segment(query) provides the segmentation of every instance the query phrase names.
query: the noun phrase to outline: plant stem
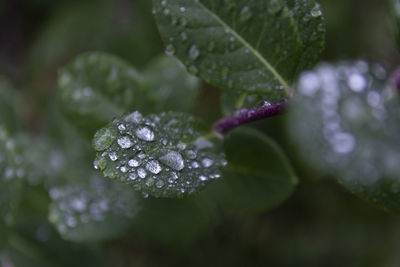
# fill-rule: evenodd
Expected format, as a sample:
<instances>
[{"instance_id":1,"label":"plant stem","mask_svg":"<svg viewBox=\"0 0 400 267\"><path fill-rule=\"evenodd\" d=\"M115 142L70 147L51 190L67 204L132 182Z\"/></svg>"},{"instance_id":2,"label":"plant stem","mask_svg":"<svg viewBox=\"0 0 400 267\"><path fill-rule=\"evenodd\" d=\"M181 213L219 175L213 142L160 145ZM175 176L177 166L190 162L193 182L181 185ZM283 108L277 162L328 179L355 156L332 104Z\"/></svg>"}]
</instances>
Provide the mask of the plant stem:
<instances>
[{"instance_id":1,"label":"plant stem","mask_svg":"<svg viewBox=\"0 0 400 267\"><path fill-rule=\"evenodd\" d=\"M214 131L218 133L223 135L233 129L237 127L254 121L263 119L279 115L285 111L287 106L287 102L281 102L279 103L269 104L259 109L242 109L237 112L234 116L221 119L221 120L216 122L213 126Z\"/></svg>"}]
</instances>

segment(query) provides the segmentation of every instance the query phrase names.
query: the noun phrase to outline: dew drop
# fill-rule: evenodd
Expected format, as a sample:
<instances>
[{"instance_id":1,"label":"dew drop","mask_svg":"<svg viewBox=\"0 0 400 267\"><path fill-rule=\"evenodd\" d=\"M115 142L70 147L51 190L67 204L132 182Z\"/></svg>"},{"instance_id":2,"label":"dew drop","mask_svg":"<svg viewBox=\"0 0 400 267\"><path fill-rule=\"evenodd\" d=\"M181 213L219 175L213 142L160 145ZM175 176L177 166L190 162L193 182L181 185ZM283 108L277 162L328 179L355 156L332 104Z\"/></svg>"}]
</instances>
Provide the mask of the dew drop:
<instances>
[{"instance_id":1,"label":"dew drop","mask_svg":"<svg viewBox=\"0 0 400 267\"><path fill-rule=\"evenodd\" d=\"M141 128L136 130L136 134L138 138L143 140L146 141L153 141L154 139L154 132L147 127L143 127Z\"/></svg>"},{"instance_id":2,"label":"dew drop","mask_svg":"<svg viewBox=\"0 0 400 267\"><path fill-rule=\"evenodd\" d=\"M146 169L151 172L151 173L156 174L160 173L162 169L158 161L156 160L151 160L153 161L149 161L146 165Z\"/></svg>"},{"instance_id":3,"label":"dew drop","mask_svg":"<svg viewBox=\"0 0 400 267\"><path fill-rule=\"evenodd\" d=\"M168 44L165 49L165 51L164 51L167 56L173 56L175 53L175 49L173 45L172 44Z\"/></svg>"},{"instance_id":4,"label":"dew drop","mask_svg":"<svg viewBox=\"0 0 400 267\"><path fill-rule=\"evenodd\" d=\"M123 173L126 173L127 172L127 168L125 166L121 166L123 167L120 167L120 171Z\"/></svg>"},{"instance_id":5,"label":"dew drop","mask_svg":"<svg viewBox=\"0 0 400 267\"><path fill-rule=\"evenodd\" d=\"M199 180L203 181L207 181L209 179L205 176L201 175L200 177L199 175Z\"/></svg>"},{"instance_id":6,"label":"dew drop","mask_svg":"<svg viewBox=\"0 0 400 267\"><path fill-rule=\"evenodd\" d=\"M128 136L125 136L117 140L118 145L122 148L125 149L129 148L133 146L133 143Z\"/></svg>"},{"instance_id":7,"label":"dew drop","mask_svg":"<svg viewBox=\"0 0 400 267\"><path fill-rule=\"evenodd\" d=\"M142 179L144 179L147 175L147 171L146 173L145 169L141 168L140 167L137 171L138 176Z\"/></svg>"},{"instance_id":8,"label":"dew drop","mask_svg":"<svg viewBox=\"0 0 400 267\"><path fill-rule=\"evenodd\" d=\"M161 188L164 186L164 182L161 180L160 180L156 182L156 187L160 189Z\"/></svg>"},{"instance_id":9,"label":"dew drop","mask_svg":"<svg viewBox=\"0 0 400 267\"><path fill-rule=\"evenodd\" d=\"M173 169L176 170L180 171L181 170L184 168L184 162L183 158L180 153L173 151L171 151L165 155L161 157L160 156L160 161L168 166Z\"/></svg>"},{"instance_id":10,"label":"dew drop","mask_svg":"<svg viewBox=\"0 0 400 267\"><path fill-rule=\"evenodd\" d=\"M352 90L356 92L360 92L364 90L367 85L367 82L365 78L359 73L352 73L348 79L348 85Z\"/></svg>"},{"instance_id":11,"label":"dew drop","mask_svg":"<svg viewBox=\"0 0 400 267\"><path fill-rule=\"evenodd\" d=\"M137 179L137 174L135 173L130 173L129 175L129 179L132 180L132 181Z\"/></svg>"},{"instance_id":12,"label":"dew drop","mask_svg":"<svg viewBox=\"0 0 400 267\"><path fill-rule=\"evenodd\" d=\"M118 128L120 131L125 131L126 130L126 126L124 124L120 124L119 123Z\"/></svg>"},{"instance_id":13,"label":"dew drop","mask_svg":"<svg viewBox=\"0 0 400 267\"><path fill-rule=\"evenodd\" d=\"M118 158L115 152L111 152L110 154L109 152L109 156L110 160L115 161L118 159Z\"/></svg>"},{"instance_id":14,"label":"dew drop","mask_svg":"<svg viewBox=\"0 0 400 267\"><path fill-rule=\"evenodd\" d=\"M131 167L138 167L140 164L141 163L137 160L135 159L131 159L128 161L128 165Z\"/></svg>"},{"instance_id":15,"label":"dew drop","mask_svg":"<svg viewBox=\"0 0 400 267\"><path fill-rule=\"evenodd\" d=\"M194 61L195 60L200 56L200 52L195 44L194 44L190 47L189 52L189 58Z\"/></svg>"},{"instance_id":16,"label":"dew drop","mask_svg":"<svg viewBox=\"0 0 400 267\"><path fill-rule=\"evenodd\" d=\"M244 22L245 21L249 20L252 16L252 14L249 7L248 6L245 6L241 9L240 14L240 20Z\"/></svg>"},{"instance_id":17,"label":"dew drop","mask_svg":"<svg viewBox=\"0 0 400 267\"><path fill-rule=\"evenodd\" d=\"M185 154L187 158L191 159L195 159L197 156L196 152L192 150L188 150L184 152L186 153Z\"/></svg>"},{"instance_id":18,"label":"dew drop","mask_svg":"<svg viewBox=\"0 0 400 267\"><path fill-rule=\"evenodd\" d=\"M93 144L94 148L98 151L102 151L108 148L114 141L116 137L117 133L116 129L114 128L103 128L96 132L96 133L93 140Z\"/></svg>"},{"instance_id":19,"label":"dew drop","mask_svg":"<svg viewBox=\"0 0 400 267\"><path fill-rule=\"evenodd\" d=\"M211 166L212 166L213 162L213 160L206 158L202 160L202 165L207 168Z\"/></svg>"},{"instance_id":20,"label":"dew drop","mask_svg":"<svg viewBox=\"0 0 400 267\"><path fill-rule=\"evenodd\" d=\"M181 13L182 11L182 13L186 11L186 8L183 6L182 5L179 9Z\"/></svg>"}]
</instances>

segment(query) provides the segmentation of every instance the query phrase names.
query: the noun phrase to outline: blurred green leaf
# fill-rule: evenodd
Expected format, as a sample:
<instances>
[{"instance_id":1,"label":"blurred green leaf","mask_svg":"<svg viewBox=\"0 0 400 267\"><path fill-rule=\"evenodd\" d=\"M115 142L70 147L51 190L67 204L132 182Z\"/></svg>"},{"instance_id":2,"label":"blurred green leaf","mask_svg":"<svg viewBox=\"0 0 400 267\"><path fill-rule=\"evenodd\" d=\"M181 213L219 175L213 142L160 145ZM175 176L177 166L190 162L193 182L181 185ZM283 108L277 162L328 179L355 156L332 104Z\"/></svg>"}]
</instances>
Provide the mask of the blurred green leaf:
<instances>
[{"instance_id":1,"label":"blurred green leaf","mask_svg":"<svg viewBox=\"0 0 400 267\"><path fill-rule=\"evenodd\" d=\"M103 46L107 36L110 31L112 18L112 2L108 0L98 0L96 1L69 1L67 5L61 5L45 25L31 49L30 67L32 72L43 71L44 68L49 69L62 62L70 56L88 49L98 49Z\"/></svg>"},{"instance_id":2,"label":"blurred green leaf","mask_svg":"<svg viewBox=\"0 0 400 267\"><path fill-rule=\"evenodd\" d=\"M87 137L91 137L97 129L103 126L114 117L120 115L126 110L133 108L142 108L145 112L148 108L144 90L141 86L142 79L136 70L120 59L104 53L96 52L94 53L87 53L79 56L66 67L63 70L60 74L58 82L58 94L59 102L63 115Z\"/></svg>"},{"instance_id":3,"label":"blurred green leaf","mask_svg":"<svg viewBox=\"0 0 400 267\"><path fill-rule=\"evenodd\" d=\"M179 111L188 112L193 108L198 88L200 84L198 79L187 72L185 68L178 60L173 57L160 56L152 61L148 65L143 73L145 84L148 88L149 102L152 102L152 112L173 111Z\"/></svg>"},{"instance_id":4,"label":"blurred green leaf","mask_svg":"<svg viewBox=\"0 0 400 267\"><path fill-rule=\"evenodd\" d=\"M50 195L52 199L49 214L49 220L54 224L61 235L65 239L77 242L91 242L108 240L123 236L128 228L131 220L136 214L140 208L138 196L127 186L117 182L108 180L98 176L90 176L77 183L71 183L65 186L50 188Z\"/></svg>"},{"instance_id":5,"label":"blurred green leaf","mask_svg":"<svg viewBox=\"0 0 400 267\"><path fill-rule=\"evenodd\" d=\"M192 243L202 237L215 227L217 222L216 206L212 203L201 198L188 198L183 200L177 199L159 199L151 198L144 200L142 208L137 215L132 223L132 231L135 238L139 237L156 241L170 245L184 246Z\"/></svg>"},{"instance_id":6,"label":"blurred green leaf","mask_svg":"<svg viewBox=\"0 0 400 267\"><path fill-rule=\"evenodd\" d=\"M315 24L322 23L322 12L314 1L306 1L306 5L291 1L286 2L282 0L276 1L212 1L154 0L156 18L160 32L166 44L167 53L174 54L187 66L190 71L198 75L203 79L222 88L247 93L254 93L266 95L269 101L285 98L290 91L289 86L293 80L298 68L306 61L315 62L315 57L319 58L319 49L311 55L308 50L310 45L317 41L321 45L323 31L316 31ZM309 31L315 32L318 36L316 41L308 40ZM299 17L310 21L304 23Z\"/></svg>"},{"instance_id":7,"label":"blurred green leaf","mask_svg":"<svg viewBox=\"0 0 400 267\"><path fill-rule=\"evenodd\" d=\"M345 63L334 65L322 64L313 71L307 72L302 75L297 86L299 92L292 103L288 124L289 133L300 150L300 154L315 168L332 174L349 190L372 203L388 211L400 214L400 138L398 125L400 125L400 106L397 91L385 82L386 74L384 69L378 65L370 65L364 62L358 62L353 64Z\"/></svg>"},{"instance_id":8,"label":"blurred green leaf","mask_svg":"<svg viewBox=\"0 0 400 267\"><path fill-rule=\"evenodd\" d=\"M293 192L297 183L297 179L291 166L286 156L279 146L271 139L259 131L249 128L238 128L228 135L225 140L224 146L228 164L223 171L223 178L210 186L210 193L220 202L225 206L232 209L236 209L247 212L262 212L277 206L287 199Z\"/></svg>"},{"instance_id":9,"label":"blurred green leaf","mask_svg":"<svg viewBox=\"0 0 400 267\"><path fill-rule=\"evenodd\" d=\"M218 151L218 147L212 142L204 138L198 120L188 114L171 112L150 115L145 117L136 111L119 119L115 119L108 125L97 132L93 140L93 146L97 151L97 164L106 176L131 185L135 190L140 191L145 195L149 194L156 197L176 197L196 193L213 179L220 177L220 168L224 163L224 155Z\"/></svg>"}]
</instances>

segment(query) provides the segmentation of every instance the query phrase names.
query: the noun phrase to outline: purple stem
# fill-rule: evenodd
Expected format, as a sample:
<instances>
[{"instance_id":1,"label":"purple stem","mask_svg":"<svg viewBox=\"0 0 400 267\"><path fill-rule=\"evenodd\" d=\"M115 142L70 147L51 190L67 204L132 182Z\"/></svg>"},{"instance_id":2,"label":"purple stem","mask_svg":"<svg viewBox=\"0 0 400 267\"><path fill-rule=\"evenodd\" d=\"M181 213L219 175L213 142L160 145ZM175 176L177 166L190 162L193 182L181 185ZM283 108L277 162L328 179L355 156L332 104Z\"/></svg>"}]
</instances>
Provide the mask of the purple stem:
<instances>
[{"instance_id":1,"label":"purple stem","mask_svg":"<svg viewBox=\"0 0 400 267\"><path fill-rule=\"evenodd\" d=\"M277 103L271 104L259 109L242 109L237 112L233 117L224 118L214 124L213 127L214 130L222 135L237 127L254 121L263 119L271 117L282 114L286 110L287 102Z\"/></svg>"}]
</instances>

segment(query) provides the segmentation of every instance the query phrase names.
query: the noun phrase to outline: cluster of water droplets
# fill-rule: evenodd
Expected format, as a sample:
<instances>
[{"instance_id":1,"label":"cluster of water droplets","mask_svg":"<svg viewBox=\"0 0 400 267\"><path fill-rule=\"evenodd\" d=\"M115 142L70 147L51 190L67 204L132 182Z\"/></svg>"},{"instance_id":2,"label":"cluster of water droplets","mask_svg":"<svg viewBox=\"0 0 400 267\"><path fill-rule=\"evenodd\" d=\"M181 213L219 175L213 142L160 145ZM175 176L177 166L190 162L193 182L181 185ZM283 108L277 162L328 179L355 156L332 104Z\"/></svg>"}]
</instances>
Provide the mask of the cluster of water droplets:
<instances>
[{"instance_id":1,"label":"cluster of water droplets","mask_svg":"<svg viewBox=\"0 0 400 267\"><path fill-rule=\"evenodd\" d=\"M69 234L72 229L78 229L84 225L91 225L94 223L100 223L114 216L119 216L129 218L133 218L140 208L138 205L139 201L136 195L131 193L129 189L115 182L105 180L97 176L92 176L85 184L75 184L59 187L54 187L50 188L49 192L52 202L50 207L49 220L56 225L59 232L63 235Z\"/></svg>"},{"instance_id":2,"label":"cluster of water droplets","mask_svg":"<svg viewBox=\"0 0 400 267\"><path fill-rule=\"evenodd\" d=\"M201 134L197 131L195 119L189 115L171 112L143 117L139 112L135 111L123 118L114 120L111 124L97 132L94 139L94 146L98 152L94 166L98 169L102 169L105 175L131 185L138 191L142 191L144 197L151 195L158 197L172 197L187 194L193 194L203 187L211 180L221 178L220 167L225 164L224 155L218 151L213 142L201 137Z\"/></svg>"},{"instance_id":3,"label":"cluster of water droplets","mask_svg":"<svg viewBox=\"0 0 400 267\"><path fill-rule=\"evenodd\" d=\"M26 167L24 163L24 158L22 153L21 148L16 140L9 135L6 129L0 126L0 169L1 175L0 179L6 182L16 179L21 179L25 177L27 172Z\"/></svg>"},{"instance_id":4,"label":"cluster of water droplets","mask_svg":"<svg viewBox=\"0 0 400 267\"><path fill-rule=\"evenodd\" d=\"M370 65L365 62L361 61L353 64L345 63L335 66L324 64L320 65L315 71L309 71L302 74L298 84L298 94L295 99L290 121L291 134L301 147L305 158L309 158L317 167L327 168L331 170L344 181L368 185L373 184L383 178L398 178L400 173L400 143L398 131L394 125L399 125L399 107L395 89L386 83L387 76L385 70L379 65Z\"/></svg>"}]
</instances>

